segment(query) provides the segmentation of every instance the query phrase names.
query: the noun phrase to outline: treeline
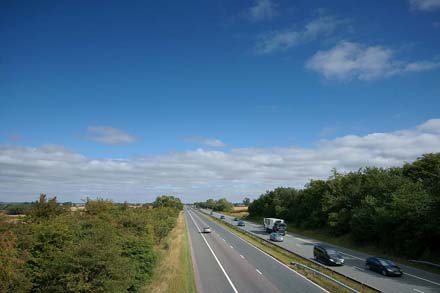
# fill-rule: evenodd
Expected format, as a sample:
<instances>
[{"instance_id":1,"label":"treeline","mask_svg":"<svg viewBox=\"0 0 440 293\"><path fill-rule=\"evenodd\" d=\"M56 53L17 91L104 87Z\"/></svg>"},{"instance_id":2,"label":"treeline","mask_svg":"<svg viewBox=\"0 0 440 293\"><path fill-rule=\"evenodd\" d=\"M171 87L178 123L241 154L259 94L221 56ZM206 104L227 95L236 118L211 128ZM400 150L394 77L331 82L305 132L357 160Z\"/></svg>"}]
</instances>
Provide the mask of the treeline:
<instances>
[{"instance_id":1,"label":"treeline","mask_svg":"<svg viewBox=\"0 0 440 293\"><path fill-rule=\"evenodd\" d=\"M20 219L19 223L9 221L7 216L0 214L0 292L135 292L140 290L150 279L158 257L157 248L175 225L181 206L177 198L170 199L170 207L166 203L153 208L143 207L130 208L127 204L119 205L107 200L88 200L85 205L85 210L72 212L56 202L56 198L47 199L45 195L41 195L39 201L35 202L25 217ZM159 201L164 202L166 197L160 197Z\"/></svg>"},{"instance_id":2,"label":"treeline","mask_svg":"<svg viewBox=\"0 0 440 293\"><path fill-rule=\"evenodd\" d=\"M440 237L440 153L435 154L426 154L411 163L406 163L403 167L386 169L371 167L361 169L356 172L341 174L335 171L327 180L311 180L304 189L286 188L278 188L272 191L268 191L250 204L249 209L250 217L276 217L286 219L289 225L305 229L317 229L334 236L349 235L359 244L371 244L385 251L409 257L439 257Z\"/></svg>"},{"instance_id":3,"label":"treeline","mask_svg":"<svg viewBox=\"0 0 440 293\"><path fill-rule=\"evenodd\" d=\"M195 205L202 208L211 209L215 211L227 212L231 212L233 209L234 205L230 202L224 198L218 200L210 199L204 202L195 202L194 205Z\"/></svg>"},{"instance_id":4,"label":"treeline","mask_svg":"<svg viewBox=\"0 0 440 293\"><path fill-rule=\"evenodd\" d=\"M0 203L0 212L3 212L9 215L18 215L27 213L31 208L33 204L34 203L28 202L24 202L22 203Z\"/></svg>"}]
</instances>

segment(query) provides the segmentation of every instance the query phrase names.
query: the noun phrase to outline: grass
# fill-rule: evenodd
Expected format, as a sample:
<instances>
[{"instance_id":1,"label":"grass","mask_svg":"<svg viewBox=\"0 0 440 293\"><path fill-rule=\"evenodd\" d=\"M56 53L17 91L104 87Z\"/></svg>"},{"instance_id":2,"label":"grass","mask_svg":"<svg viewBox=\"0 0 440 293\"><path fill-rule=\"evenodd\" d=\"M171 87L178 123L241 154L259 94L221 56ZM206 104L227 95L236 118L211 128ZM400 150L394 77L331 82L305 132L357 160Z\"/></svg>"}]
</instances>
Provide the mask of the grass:
<instances>
[{"instance_id":1,"label":"grass","mask_svg":"<svg viewBox=\"0 0 440 293\"><path fill-rule=\"evenodd\" d=\"M188 236L184 214L181 212L178 218L176 226L170 233L164 247L160 249L160 261L154 272L152 280L150 284L143 288L143 292L172 293L178 293L182 292L191 293L196 291L193 268Z\"/></svg>"},{"instance_id":2,"label":"grass","mask_svg":"<svg viewBox=\"0 0 440 293\"><path fill-rule=\"evenodd\" d=\"M214 217L208 216L223 226L230 231L238 235L242 238L275 258L281 262L289 266L296 271L317 284L331 292L349 292L349 291L338 285L308 270L305 270L298 266L291 266L291 261L305 265L321 272L343 283L352 288L364 293L379 292L356 281L348 278L333 271L295 254L284 250L257 237L245 232L238 228Z\"/></svg>"}]
</instances>

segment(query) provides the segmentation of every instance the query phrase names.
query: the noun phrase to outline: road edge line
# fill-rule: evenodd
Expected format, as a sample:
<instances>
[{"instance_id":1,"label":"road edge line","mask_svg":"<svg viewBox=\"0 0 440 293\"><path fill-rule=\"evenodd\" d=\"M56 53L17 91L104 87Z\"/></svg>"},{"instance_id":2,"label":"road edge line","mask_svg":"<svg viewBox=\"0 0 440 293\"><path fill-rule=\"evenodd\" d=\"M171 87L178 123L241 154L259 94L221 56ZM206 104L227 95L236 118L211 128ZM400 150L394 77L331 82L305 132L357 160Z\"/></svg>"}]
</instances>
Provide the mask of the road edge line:
<instances>
[{"instance_id":1,"label":"road edge line","mask_svg":"<svg viewBox=\"0 0 440 293\"><path fill-rule=\"evenodd\" d=\"M191 214L191 212L188 212L189 215L194 224L200 233L201 236L205 242L221 269L228 281L235 293L238 293L238 291L231 280L227 273L220 262L212 249L202 233L201 232L200 228L199 228Z\"/></svg>"}]
</instances>

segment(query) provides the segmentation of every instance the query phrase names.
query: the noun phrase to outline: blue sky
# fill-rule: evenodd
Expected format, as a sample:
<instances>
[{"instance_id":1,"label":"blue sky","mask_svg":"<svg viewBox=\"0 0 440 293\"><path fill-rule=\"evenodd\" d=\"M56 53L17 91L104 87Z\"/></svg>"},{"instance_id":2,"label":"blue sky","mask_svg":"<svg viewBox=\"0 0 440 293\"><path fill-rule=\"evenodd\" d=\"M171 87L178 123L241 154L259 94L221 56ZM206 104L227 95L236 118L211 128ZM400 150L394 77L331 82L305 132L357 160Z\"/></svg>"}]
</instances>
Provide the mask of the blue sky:
<instances>
[{"instance_id":1,"label":"blue sky","mask_svg":"<svg viewBox=\"0 0 440 293\"><path fill-rule=\"evenodd\" d=\"M440 114L440 0L382 1L294 1L257 0L253 1L183 1L154 3L149 1L49 1L40 2L4 1L0 4L0 163L4 171L0 173L1 200L31 200L40 192L55 194L66 200L78 200L86 195L111 197L116 200L146 201L160 193L174 193L189 201L211 196L224 196L237 201L245 195L253 197L274 186L287 185L300 187L311 178L324 178L333 166L347 171L370 163L382 166L399 165L428 151L439 150L437 127ZM307 153L321 153L324 143L327 154L347 148L338 143L351 138L367 141L369 156L342 162L339 156L306 161ZM380 152L380 142L370 142L371 134L380 133L398 138L402 132L412 134L395 147L407 148L406 142L415 147L404 155L392 147ZM109 187L107 180L115 180L123 171L123 188ZM41 179L29 170L43 170ZM294 163L302 160L308 167ZM414 144L414 134L421 139ZM280 163L274 167L270 159ZM192 174L188 179L181 173ZM222 164L230 159L232 165Z\"/></svg>"}]
</instances>

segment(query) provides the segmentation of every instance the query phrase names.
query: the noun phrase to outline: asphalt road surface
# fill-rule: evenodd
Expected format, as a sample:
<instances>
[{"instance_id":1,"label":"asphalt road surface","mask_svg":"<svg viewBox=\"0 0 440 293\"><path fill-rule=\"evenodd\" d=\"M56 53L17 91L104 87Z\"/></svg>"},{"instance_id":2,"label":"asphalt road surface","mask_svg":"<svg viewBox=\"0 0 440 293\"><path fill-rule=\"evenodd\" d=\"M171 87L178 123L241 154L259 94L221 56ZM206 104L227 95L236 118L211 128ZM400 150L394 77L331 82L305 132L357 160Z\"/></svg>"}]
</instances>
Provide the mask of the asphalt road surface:
<instances>
[{"instance_id":1,"label":"asphalt road surface","mask_svg":"<svg viewBox=\"0 0 440 293\"><path fill-rule=\"evenodd\" d=\"M195 272L196 285L199 293L230 292L247 292L252 293L265 292L317 292L321 293L326 291L289 268L224 228L207 217L186 207L185 212L193 257ZM201 233L204 226L209 226L213 229L212 233Z\"/></svg>"},{"instance_id":2,"label":"asphalt road surface","mask_svg":"<svg viewBox=\"0 0 440 293\"><path fill-rule=\"evenodd\" d=\"M399 293L417 293L440 292L440 276L436 274L399 264L405 274L401 277L387 277L377 273L365 269L365 260L369 255L359 252L331 245L339 250L343 255L345 259L345 265L340 267L330 267L334 270L371 286L384 292ZM273 243L287 249L309 259L313 259L313 245L319 243L324 243L319 241L291 233L287 232L283 242ZM259 225L251 222L245 222L245 226L241 228L263 239L269 239L269 233L264 232L263 224ZM231 216L225 215L225 221L236 226L238 224ZM217 213L213 213L214 216L219 218L221 214ZM203 212L210 212L208 209Z\"/></svg>"}]
</instances>

